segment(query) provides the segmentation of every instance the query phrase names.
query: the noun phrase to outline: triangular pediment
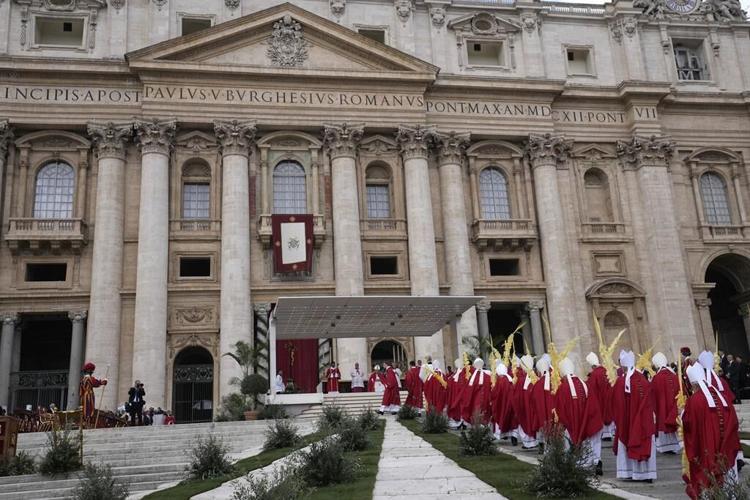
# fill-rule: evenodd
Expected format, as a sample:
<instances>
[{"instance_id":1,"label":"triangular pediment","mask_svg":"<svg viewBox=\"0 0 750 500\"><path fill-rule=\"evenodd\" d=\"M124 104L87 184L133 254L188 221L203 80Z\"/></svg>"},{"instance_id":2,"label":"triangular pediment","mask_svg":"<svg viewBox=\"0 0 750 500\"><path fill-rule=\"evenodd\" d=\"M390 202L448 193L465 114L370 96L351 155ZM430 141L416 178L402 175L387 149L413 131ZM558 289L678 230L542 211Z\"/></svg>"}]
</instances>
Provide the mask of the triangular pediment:
<instances>
[{"instance_id":1,"label":"triangular pediment","mask_svg":"<svg viewBox=\"0 0 750 500\"><path fill-rule=\"evenodd\" d=\"M181 71L200 73L210 72L255 73L262 71L265 75L276 70L292 77L296 73L322 75L344 73L355 77L366 74L371 78L434 79L438 68L426 62L388 46L365 37L349 29L288 3L284 3L189 35L170 40L127 54L126 58L133 69Z\"/></svg>"},{"instance_id":2,"label":"triangular pediment","mask_svg":"<svg viewBox=\"0 0 750 500\"><path fill-rule=\"evenodd\" d=\"M475 35L494 36L521 31L521 26L515 22L487 12L480 12L461 16L452 20L448 24L449 28L459 32L470 33Z\"/></svg>"},{"instance_id":3,"label":"triangular pediment","mask_svg":"<svg viewBox=\"0 0 750 500\"><path fill-rule=\"evenodd\" d=\"M613 159L617 156L611 151L608 148L593 144L574 149L571 156L591 160Z\"/></svg>"}]
</instances>

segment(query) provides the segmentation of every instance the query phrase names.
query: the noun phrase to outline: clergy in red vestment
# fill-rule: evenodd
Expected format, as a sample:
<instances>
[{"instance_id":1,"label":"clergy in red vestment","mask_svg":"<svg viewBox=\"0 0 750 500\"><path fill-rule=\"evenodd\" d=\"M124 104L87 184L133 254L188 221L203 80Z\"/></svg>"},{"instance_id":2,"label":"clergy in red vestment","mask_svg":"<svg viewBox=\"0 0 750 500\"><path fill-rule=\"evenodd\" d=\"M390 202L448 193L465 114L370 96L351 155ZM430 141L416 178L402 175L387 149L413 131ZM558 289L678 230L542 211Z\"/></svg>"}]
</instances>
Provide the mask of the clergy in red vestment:
<instances>
[{"instance_id":1,"label":"clergy in red vestment","mask_svg":"<svg viewBox=\"0 0 750 500\"><path fill-rule=\"evenodd\" d=\"M400 396L399 392L400 386L400 381L393 367L392 362L386 362L386 366L387 366L384 378L385 389L382 400L380 409L377 413L384 414L386 411L396 415L400 408Z\"/></svg>"},{"instance_id":2,"label":"clergy in red vestment","mask_svg":"<svg viewBox=\"0 0 750 500\"><path fill-rule=\"evenodd\" d=\"M652 363L657 371L651 382L652 394L655 414L657 435L655 443L657 452L674 454L680 451L681 445L677 434L678 426L677 420L678 412L676 398L679 393L679 378L667 364L666 356L658 351L652 358Z\"/></svg>"},{"instance_id":3,"label":"clergy in red vestment","mask_svg":"<svg viewBox=\"0 0 750 500\"><path fill-rule=\"evenodd\" d=\"M535 412L533 408L532 392L533 388L533 383L532 378L534 367L534 361L532 356L527 354L521 357L520 366L516 368L516 382L514 386L513 407L516 418L518 422L517 434L522 443L523 448L528 449L538 446L538 441L536 435Z\"/></svg>"},{"instance_id":4,"label":"clergy in red vestment","mask_svg":"<svg viewBox=\"0 0 750 500\"><path fill-rule=\"evenodd\" d=\"M694 365L687 369L688 377L692 385L692 395L688 398L682 417L684 444L689 466L689 475L684 475L683 479L687 483L686 492L691 499L699 499L702 493L714 481L721 485L729 475L736 481L738 477L736 458L740 449L738 418L732 402L720 391L706 383L704 369L699 365Z\"/></svg>"},{"instance_id":5,"label":"clergy in red vestment","mask_svg":"<svg viewBox=\"0 0 750 500\"><path fill-rule=\"evenodd\" d=\"M555 394L555 410L560 423L565 428L567 435L572 443L577 446L584 444L590 449L587 465L595 466L598 475L602 475L601 448L601 434L604 426L597 399L580 378L576 376L573 362L568 358L564 358L559 364L561 383Z\"/></svg>"},{"instance_id":6,"label":"clergy in red vestment","mask_svg":"<svg viewBox=\"0 0 750 500\"><path fill-rule=\"evenodd\" d=\"M405 377L405 383L408 394L405 404L414 408L421 409L423 408L423 384L419 374L420 370L416 365L415 361L410 361L410 365Z\"/></svg>"},{"instance_id":7,"label":"clergy in red vestment","mask_svg":"<svg viewBox=\"0 0 750 500\"><path fill-rule=\"evenodd\" d=\"M422 373L424 374L421 380L424 380L424 393L428 406L428 410L431 409L441 414L445 410L447 394L447 384L440 368L439 360L435 360L423 366Z\"/></svg>"},{"instance_id":8,"label":"clergy in red vestment","mask_svg":"<svg viewBox=\"0 0 750 500\"><path fill-rule=\"evenodd\" d=\"M483 424L488 424L490 417L490 403L491 381L491 374L488 370L484 370L484 361L480 358L476 358L473 364L474 370L469 380L467 391L469 398L469 404L464 406L462 413L463 422L471 422L475 414L478 414Z\"/></svg>"},{"instance_id":9,"label":"clergy in red vestment","mask_svg":"<svg viewBox=\"0 0 750 500\"><path fill-rule=\"evenodd\" d=\"M515 416L513 409L513 402L514 390L512 378L508 373L508 367L500 360L495 367L496 376L495 385L491 387L491 410L493 429L496 439L501 439L510 437L513 445L517 445L517 438L514 434L518 425Z\"/></svg>"},{"instance_id":10,"label":"clergy in red vestment","mask_svg":"<svg viewBox=\"0 0 750 500\"><path fill-rule=\"evenodd\" d=\"M705 383L709 386L716 388L722 395L722 396L733 404L735 400L735 396L729 385L728 381L723 377L721 377L713 370L715 362L713 353L709 351L702 351L698 358L698 363L702 366L705 371Z\"/></svg>"},{"instance_id":11,"label":"clergy in red vestment","mask_svg":"<svg viewBox=\"0 0 750 500\"><path fill-rule=\"evenodd\" d=\"M99 379L93 376L95 369L94 363L88 362L82 367L83 376L79 384L79 395L81 403L83 415L87 420L93 417L95 409L95 400L94 389L107 384L107 379Z\"/></svg>"},{"instance_id":12,"label":"clergy in red vestment","mask_svg":"<svg viewBox=\"0 0 750 500\"><path fill-rule=\"evenodd\" d=\"M651 482L657 478L654 436L655 431L653 401L651 395L651 388L648 381L640 371L635 369L635 354L631 351L620 351L620 364L626 373L616 381L612 394L612 406L616 429L613 445L613 450L617 457L617 478Z\"/></svg>"},{"instance_id":13,"label":"clergy in red vestment","mask_svg":"<svg viewBox=\"0 0 750 500\"><path fill-rule=\"evenodd\" d=\"M382 373L379 365L375 365L372 372L369 377L368 382L368 392L374 392L377 394L382 394L385 388L384 379L384 374Z\"/></svg>"},{"instance_id":14,"label":"clergy in red vestment","mask_svg":"<svg viewBox=\"0 0 750 500\"><path fill-rule=\"evenodd\" d=\"M601 365L597 355L591 351L587 356L586 360L592 368L587 378L586 383L589 390L589 397L595 397L599 406L604 424L604 429L602 435L602 439L610 440L614 434L614 428L610 402L611 398L612 387L608 378L606 369Z\"/></svg>"},{"instance_id":15,"label":"clergy in red vestment","mask_svg":"<svg viewBox=\"0 0 750 500\"><path fill-rule=\"evenodd\" d=\"M682 370L681 376L683 380L683 391L686 396L690 396L691 392L691 385L687 376L687 369L696 362L692 359L692 353L690 347L681 347L680 351Z\"/></svg>"},{"instance_id":16,"label":"clergy in red vestment","mask_svg":"<svg viewBox=\"0 0 750 500\"><path fill-rule=\"evenodd\" d=\"M545 426L553 417L552 412L554 408L554 398L551 391L550 366L549 355L545 354L536 362L537 372L540 378L536 382L532 388L531 401L534 414L534 425L531 430L540 442L544 440L543 431Z\"/></svg>"},{"instance_id":17,"label":"clergy in red vestment","mask_svg":"<svg viewBox=\"0 0 750 500\"><path fill-rule=\"evenodd\" d=\"M464 425L462 417L462 404L465 392L468 385L468 381L464 374L464 370L460 369L461 363L461 359L455 359L456 370L447 380L447 412L450 427L455 429Z\"/></svg>"},{"instance_id":18,"label":"clergy in red vestment","mask_svg":"<svg viewBox=\"0 0 750 500\"><path fill-rule=\"evenodd\" d=\"M341 373L333 360L329 367L326 371L325 375L327 383L327 393L338 393L339 389L338 385L341 378Z\"/></svg>"}]
</instances>

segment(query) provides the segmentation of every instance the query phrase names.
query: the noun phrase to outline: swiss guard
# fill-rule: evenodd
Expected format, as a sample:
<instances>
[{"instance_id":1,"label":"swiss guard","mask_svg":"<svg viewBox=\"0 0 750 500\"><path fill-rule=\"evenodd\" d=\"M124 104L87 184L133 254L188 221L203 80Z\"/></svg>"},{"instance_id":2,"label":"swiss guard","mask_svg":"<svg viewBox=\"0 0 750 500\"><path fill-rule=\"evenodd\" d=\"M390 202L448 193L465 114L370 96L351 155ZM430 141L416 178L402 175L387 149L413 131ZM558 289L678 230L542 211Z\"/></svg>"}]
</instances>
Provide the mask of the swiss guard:
<instances>
[{"instance_id":1,"label":"swiss guard","mask_svg":"<svg viewBox=\"0 0 750 500\"><path fill-rule=\"evenodd\" d=\"M80 383L79 389L79 393L83 416L86 420L90 420L93 417L95 409L95 400L94 389L107 384L107 379L98 379L92 375L96 368L94 364L90 362L86 362L82 368L83 376Z\"/></svg>"}]
</instances>

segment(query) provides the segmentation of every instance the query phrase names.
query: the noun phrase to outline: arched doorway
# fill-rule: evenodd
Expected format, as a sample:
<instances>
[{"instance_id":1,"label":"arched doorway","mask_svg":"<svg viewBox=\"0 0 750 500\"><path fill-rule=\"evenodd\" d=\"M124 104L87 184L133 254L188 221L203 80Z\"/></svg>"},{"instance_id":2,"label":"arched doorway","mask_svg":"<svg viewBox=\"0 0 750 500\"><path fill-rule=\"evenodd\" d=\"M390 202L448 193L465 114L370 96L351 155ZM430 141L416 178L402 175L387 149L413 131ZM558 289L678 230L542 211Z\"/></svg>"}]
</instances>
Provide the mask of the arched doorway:
<instances>
[{"instance_id":1,"label":"arched doorway","mask_svg":"<svg viewBox=\"0 0 750 500\"><path fill-rule=\"evenodd\" d=\"M745 318L741 315L740 311L747 308L750 301L750 260L743 256L736 254L725 254L714 259L707 268L704 281L715 286L707 293L711 303L709 308L714 335L718 335L718 350L747 358L749 352Z\"/></svg>"},{"instance_id":2,"label":"arched doorway","mask_svg":"<svg viewBox=\"0 0 750 500\"><path fill-rule=\"evenodd\" d=\"M628 319L622 312L614 310L607 313L604 318L603 325L603 334L605 343L609 346L623 329L627 330L622 336L618 342L616 351L619 352L620 349L633 350L633 344Z\"/></svg>"},{"instance_id":3,"label":"arched doorway","mask_svg":"<svg viewBox=\"0 0 750 500\"><path fill-rule=\"evenodd\" d=\"M391 340L383 340L374 345L371 352L371 366L379 365L382 367L385 361L397 363L404 370L408 364L406 351L401 343Z\"/></svg>"},{"instance_id":4,"label":"arched doorway","mask_svg":"<svg viewBox=\"0 0 750 500\"><path fill-rule=\"evenodd\" d=\"M174 363L173 394L173 409L175 418L178 423L205 422L211 422L213 414L213 358L207 350L201 347L192 346L184 349L177 354ZM148 393L145 399L148 400Z\"/></svg>"}]
</instances>

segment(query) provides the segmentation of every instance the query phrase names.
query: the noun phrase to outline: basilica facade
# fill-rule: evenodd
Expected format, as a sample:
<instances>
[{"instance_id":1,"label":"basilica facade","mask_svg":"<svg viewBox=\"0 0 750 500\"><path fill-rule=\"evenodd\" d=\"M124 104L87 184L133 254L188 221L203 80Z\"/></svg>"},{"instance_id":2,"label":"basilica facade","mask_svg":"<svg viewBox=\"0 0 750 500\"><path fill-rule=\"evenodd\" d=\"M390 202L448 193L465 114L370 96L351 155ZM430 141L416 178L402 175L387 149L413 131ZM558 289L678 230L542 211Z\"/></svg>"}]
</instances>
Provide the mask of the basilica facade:
<instances>
[{"instance_id":1,"label":"basilica facade","mask_svg":"<svg viewBox=\"0 0 750 500\"><path fill-rule=\"evenodd\" d=\"M560 345L578 337L578 354L597 348L591 317L596 314L608 341L625 329L621 345L641 352L653 346L673 355L683 346L747 354L750 320L750 169L750 26L736 0L620 0L600 6L516 0L305 0L279 4L272 0L0 0L0 312L0 406L76 405L80 365L90 360L110 382L100 401L104 409L121 404L135 378L146 384L148 406L174 409L181 421L209 419L241 369L226 354L237 341L264 341L269 313L278 297L306 295L477 295L485 299L430 338L398 337L325 340L276 347L287 364L340 362L345 381L355 361L367 372L379 361L435 357L452 365L466 337L503 339L523 321L515 346L539 354L550 340Z\"/></svg>"}]
</instances>

